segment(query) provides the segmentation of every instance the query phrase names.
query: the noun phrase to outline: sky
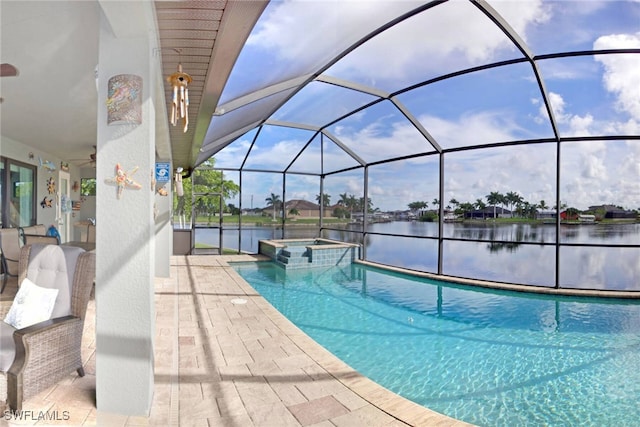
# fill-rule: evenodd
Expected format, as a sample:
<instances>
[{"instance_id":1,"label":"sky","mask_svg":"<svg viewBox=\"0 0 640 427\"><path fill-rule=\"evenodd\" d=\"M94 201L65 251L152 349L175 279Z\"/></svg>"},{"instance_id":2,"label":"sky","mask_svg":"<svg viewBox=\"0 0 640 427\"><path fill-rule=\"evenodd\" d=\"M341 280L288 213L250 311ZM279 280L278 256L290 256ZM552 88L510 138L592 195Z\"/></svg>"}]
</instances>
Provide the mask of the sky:
<instances>
[{"instance_id":1,"label":"sky","mask_svg":"<svg viewBox=\"0 0 640 427\"><path fill-rule=\"evenodd\" d=\"M366 93L314 81L273 114L273 119L322 127L377 98L375 94L391 94L420 83L475 66L523 58L522 52L472 3L462 0L451 0L404 21L360 45L358 41L378 26L422 4L418 2L367 0L327 1L271 1L250 37L222 94L222 103L290 78L318 72L370 91ZM431 202L438 197L439 159L429 139L445 150L482 144L554 139L554 132L534 68L528 63L518 63L439 80L406 92L358 112L325 128L329 134L366 163L419 154L426 156L369 167L369 198L382 211L404 209L413 201ZM640 54L610 54L537 59L536 65L561 137L579 139L560 143L560 203L582 209L601 204L612 204L640 210L640 139L598 140L600 136L640 136ZM551 1L525 0L488 2L508 22L533 55L606 49L640 49L640 1ZM474 202L492 192L516 192L529 202L556 205L557 147L556 142L450 152L444 155L444 201ZM263 127L245 166L261 170L321 172L319 159L324 156L326 173L359 164L328 138L323 138L326 147L321 155L319 135L297 156L314 134L310 131L291 130L280 126ZM253 196L256 208L272 193L282 195L283 174L252 173L243 175L243 207L249 207L248 198ZM359 170L327 176L324 188L334 204L342 193L358 195L363 191L363 171ZM319 191L318 177L286 175L286 199L302 198L314 202ZM252 131L215 155L217 167L238 168L256 134ZM342 57L342 51L352 45L357 47ZM402 107L410 112L413 123L402 113ZM417 130L422 126L430 139Z\"/></svg>"}]
</instances>

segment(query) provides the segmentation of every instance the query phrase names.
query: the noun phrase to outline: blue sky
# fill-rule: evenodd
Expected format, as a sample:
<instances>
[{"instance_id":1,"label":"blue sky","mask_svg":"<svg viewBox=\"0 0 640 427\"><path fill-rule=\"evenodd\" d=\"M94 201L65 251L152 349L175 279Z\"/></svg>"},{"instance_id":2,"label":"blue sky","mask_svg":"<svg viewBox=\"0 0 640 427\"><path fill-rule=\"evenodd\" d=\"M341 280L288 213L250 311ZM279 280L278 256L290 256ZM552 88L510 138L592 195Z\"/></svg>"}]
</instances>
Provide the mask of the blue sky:
<instances>
[{"instance_id":1,"label":"blue sky","mask_svg":"<svg viewBox=\"0 0 640 427\"><path fill-rule=\"evenodd\" d=\"M471 2L453 0L407 20L357 48L328 69L324 74L390 94L413 84L470 67L523 57L521 52ZM268 6L241 55L222 96L223 103L267 85L318 70L342 50L381 23L420 4L406 1L322 1L275 1ZM554 137L532 67L523 63L468 74L434 83L398 96L398 101L408 108L422 127L445 149L482 144ZM590 137L640 134L640 54L620 54L537 60L561 137ZM488 1L512 26L535 55L597 49L640 48L640 1L545 1L525 0L521 1ZM450 153L445 155L445 200L473 201L495 191L516 191L532 204L544 199L551 207L556 201L556 144L533 144ZM640 208L640 140L586 141L561 143L560 201L583 210L594 204L611 203L634 209ZM349 117L327 129L366 162L434 150L399 110L386 101ZM428 156L370 168L369 195L375 206L383 210L405 209L410 202L437 198L438 156ZM321 126L374 98L370 95L315 82L300 92L273 116L279 120L292 121ZM283 170L313 133L265 126L247 162L257 169ZM245 208L251 195L257 208L270 193L282 194L282 175L253 174L243 178ZM342 173L327 179L326 190L336 202L341 193L359 194L363 188L362 171ZM287 177L286 199L299 198L314 201L319 190L317 177ZM216 166L237 167L255 134L250 132L216 155ZM319 172L319 139L295 162L294 171ZM356 164L340 148L330 145L323 154L334 170Z\"/></svg>"}]
</instances>

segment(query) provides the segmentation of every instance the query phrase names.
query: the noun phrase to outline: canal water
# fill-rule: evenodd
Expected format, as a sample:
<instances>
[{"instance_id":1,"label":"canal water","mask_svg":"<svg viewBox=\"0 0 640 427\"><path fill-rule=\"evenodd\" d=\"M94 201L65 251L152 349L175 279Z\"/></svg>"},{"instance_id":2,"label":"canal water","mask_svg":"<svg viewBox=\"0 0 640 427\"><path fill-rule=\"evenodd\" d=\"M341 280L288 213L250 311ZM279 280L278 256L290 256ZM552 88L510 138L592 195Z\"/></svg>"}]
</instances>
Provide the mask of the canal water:
<instances>
[{"instance_id":1,"label":"canal water","mask_svg":"<svg viewBox=\"0 0 640 427\"><path fill-rule=\"evenodd\" d=\"M640 229L640 224L611 224L561 225L558 237L555 224L495 224L488 221L484 223L444 223L443 231L444 240L442 250L442 266L444 275L551 287L555 286L557 261L559 272L559 286L565 288L621 290L640 291L640 246ZM414 270L436 273L438 266L438 223L397 221L370 225L365 243L367 260ZM240 237L237 229L224 229L223 244L224 248L236 249L240 246L243 251L257 254L259 240L269 239L318 237L318 229L298 226L286 227L284 234L281 227L244 227ZM356 224L342 229L326 230L321 237L362 244L360 231L362 226ZM196 243L219 247L219 229L196 229ZM555 244L557 236L561 244L557 253Z\"/></svg>"}]
</instances>

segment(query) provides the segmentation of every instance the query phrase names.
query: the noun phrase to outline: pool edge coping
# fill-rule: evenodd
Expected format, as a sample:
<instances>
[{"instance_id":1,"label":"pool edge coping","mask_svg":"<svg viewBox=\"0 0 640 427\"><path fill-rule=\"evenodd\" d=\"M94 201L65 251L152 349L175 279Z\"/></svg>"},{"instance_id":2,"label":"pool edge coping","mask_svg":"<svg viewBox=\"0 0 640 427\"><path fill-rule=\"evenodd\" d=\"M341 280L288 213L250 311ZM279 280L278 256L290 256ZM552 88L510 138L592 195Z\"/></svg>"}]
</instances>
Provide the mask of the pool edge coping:
<instances>
[{"instance_id":1,"label":"pool edge coping","mask_svg":"<svg viewBox=\"0 0 640 427\"><path fill-rule=\"evenodd\" d=\"M453 276L443 275L406 269L405 268L386 265L364 260L354 260L355 263L375 268L408 275L416 277L426 278L456 285L462 285L471 287L536 294L543 294L561 296L599 298L640 299L640 292L636 291L628 291L584 289L545 287L545 286L497 282L487 280L464 278Z\"/></svg>"}]
</instances>

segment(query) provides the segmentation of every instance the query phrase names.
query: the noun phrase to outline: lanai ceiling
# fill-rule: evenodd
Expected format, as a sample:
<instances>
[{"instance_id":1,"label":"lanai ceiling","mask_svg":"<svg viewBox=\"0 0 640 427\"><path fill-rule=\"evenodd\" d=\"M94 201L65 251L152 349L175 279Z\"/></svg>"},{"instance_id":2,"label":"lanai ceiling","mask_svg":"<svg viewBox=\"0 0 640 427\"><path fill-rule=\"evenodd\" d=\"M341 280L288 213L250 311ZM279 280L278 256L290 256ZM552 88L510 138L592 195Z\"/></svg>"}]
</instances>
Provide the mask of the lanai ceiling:
<instances>
[{"instance_id":1,"label":"lanai ceiling","mask_svg":"<svg viewBox=\"0 0 640 427\"><path fill-rule=\"evenodd\" d=\"M190 123L187 133L183 132L182 126L170 126L170 135L174 165L187 169L193 166L200 149L211 118L234 62L251 30L267 3L266 1L237 1L215 0L211 1L155 1L163 65L163 76L169 76L176 71L180 62L184 69L194 80L189 86L189 119ZM167 108L170 109L171 89L165 81L165 94L167 101Z\"/></svg>"},{"instance_id":2,"label":"lanai ceiling","mask_svg":"<svg viewBox=\"0 0 640 427\"><path fill-rule=\"evenodd\" d=\"M0 95L2 99L0 128L3 136L19 141L79 165L86 164L94 149L96 134L97 96L95 78L98 67L98 33L100 14L100 1L36 1L4 0L0 4L1 34L0 61L12 64L18 69L18 76L0 78ZM194 80L189 87L190 100L188 132L184 133L181 126L170 127L170 143L174 165L188 169L193 167L211 116L232 66L250 31L266 5L266 1L185 1L155 1L160 42L164 77L176 72L179 61ZM165 80L167 103L169 109L170 87ZM160 155L168 148L159 147Z\"/></svg>"}]
</instances>

